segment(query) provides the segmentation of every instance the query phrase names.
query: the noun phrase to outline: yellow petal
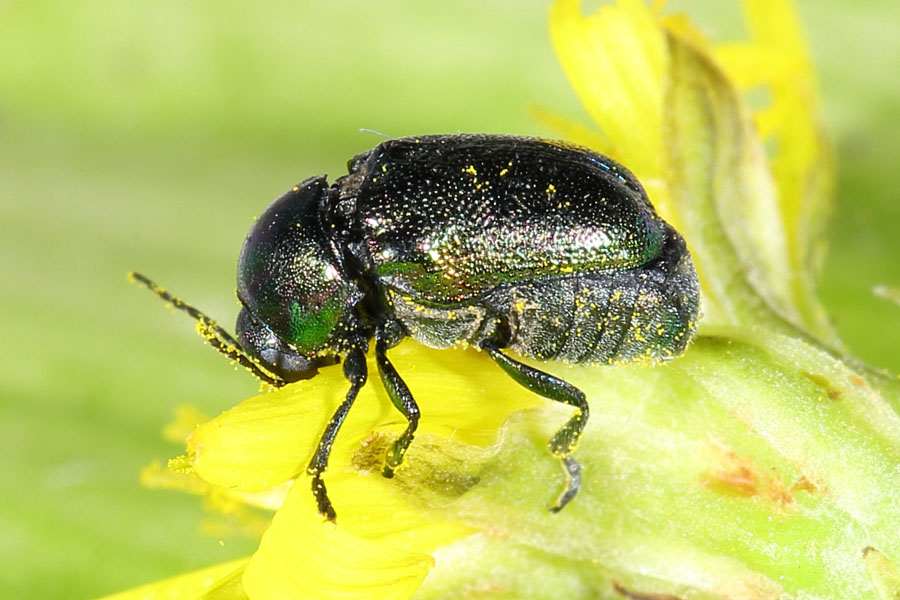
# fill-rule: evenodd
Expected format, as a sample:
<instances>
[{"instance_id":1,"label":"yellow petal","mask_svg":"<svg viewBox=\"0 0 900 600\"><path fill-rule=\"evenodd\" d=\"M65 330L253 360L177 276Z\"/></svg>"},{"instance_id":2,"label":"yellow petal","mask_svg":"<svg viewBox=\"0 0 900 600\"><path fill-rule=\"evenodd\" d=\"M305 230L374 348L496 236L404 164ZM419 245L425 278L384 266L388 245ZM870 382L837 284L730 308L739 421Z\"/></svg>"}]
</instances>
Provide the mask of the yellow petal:
<instances>
[{"instance_id":1,"label":"yellow petal","mask_svg":"<svg viewBox=\"0 0 900 600\"><path fill-rule=\"evenodd\" d=\"M608 139L595 129L591 129L576 121L569 119L545 109L536 107L531 107L530 112L533 118L547 127L556 131L558 136L587 148L591 148L607 155L613 155L613 150Z\"/></svg>"},{"instance_id":2,"label":"yellow petal","mask_svg":"<svg viewBox=\"0 0 900 600\"><path fill-rule=\"evenodd\" d=\"M407 551L348 533L346 529L325 521L316 511L316 506L305 480L298 480L253 557L244 574L243 587L252 600L279 598L330 599L334 598L372 600L409 598L418 587L433 564L433 559L427 554ZM375 485L372 489L359 491L373 494L367 497L370 502L383 502L380 486Z\"/></svg>"},{"instance_id":3,"label":"yellow petal","mask_svg":"<svg viewBox=\"0 0 900 600\"><path fill-rule=\"evenodd\" d=\"M188 441L189 459L195 473L209 483L234 490L257 491L271 488L304 472L327 422L344 397L348 386L339 367L324 368L317 377L251 398L198 428ZM390 351L389 355L411 390L421 409L419 436L431 434L483 447L493 443L498 427L511 411L537 404L540 400L528 394L514 393L516 384L504 376L486 354L470 350L434 350L406 341ZM374 360L370 359L370 382L361 391L335 442L330 473L348 468L351 454L376 430L402 431L406 421L393 406L377 378ZM447 396L447 390L453 390L452 398Z\"/></svg>"},{"instance_id":4,"label":"yellow petal","mask_svg":"<svg viewBox=\"0 0 900 600\"><path fill-rule=\"evenodd\" d=\"M230 575L241 571L247 563L249 559L243 558L157 582L105 597L100 600L195 600L205 593L217 587L222 583L231 579ZM236 600L241 597L234 592L229 595L222 594L217 597L223 600Z\"/></svg>"},{"instance_id":5,"label":"yellow petal","mask_svg":"<svg viewBox=\"0 0 900 600\"><path fill-rule=\"evenodd\" d=\"M715 57L722 65L730 79L738 86L743 89L749 89L786 79L799 72L806 67L800 56L785 55L780 49L765 46L759 43L724 43L715 47L714 52Z\"/></svg>"},{"instance_id":6,"label":"yellow petal","mask_svg":"<svg viewBox=\"0 0 900 600\"><path fill-rule=\"evenodd\" d=\"M313 590L331 591L348 588L346 573L359 569L366 575L348 583L356 598L405 597L416 588L432 563L428 553L471 532L457 521L434 517L428 510L457 498L477 482L501 423L515 410L543 403L541 399L525 392L484 354L470 350L431 350L409 341L391 350L390 357L417 398L422 414L419 431L402 467L391 481L380 476L386 448L406 425L374 375L363 389L337 437L324 478L338 515L339 528L323 521L316 509L305 468L329 417L343 398L348 386L339 367L324 369L316 378L250 399L196 430L190 440L190 465L203 480L230 490L260 490L300 475L262 542L244 579L250 597L314 597ZM416 486L416 494L408 493L408 486Z\"/></svg>"},{"instance_id":7,"label":"yellow petal","mask_svg":"<svg viewBox=\"0 0 900 600\"><path fill-rule=\"evenodd\" d=\"M613 6L601 6L597 13L583 18L579 0L559 0L550 8L550 32L553 46L563 68L586 109L612 144L609 153L635 173L645 186L652 201L663 216L677 227L677 217L671 209L663 182L666 169L662 136L664 89L668 60L665 35L656 22L653 13L639 0L624 0Z\"/></svg>"},{"instance_id":8,"label":"yellow petal","mask_svg":"<svg viewBox=\"0 0 900 600\"><path fill-rule=\"evenodd\" d=\"M623 0L582 17L579 0L558 0L551 9L550 31L559 59L584 105L608 138L612 153L640 178L661 215L683 233L694 258L703 290L704 324L765 324L796 335L799 327L830 345L838 346L814 292L812 273L821 205L827 169L814 156L823 156L816 138L801 135L792 110L768 110L759 122L769 130L798 129L789 147L774 164L774 178L751 114L734 83L722 72L701 33L682 17L661 17L638 0ZM786 77L804 65L791 21L777 26L768 22L786 14L786 0L748 1L745 5L757 28L771 27L766 43L731 47L732 70L744 84L759 81L759 71L777 61L769 46L776 42L801 58L781 62L767 74Z\"/></svg>"}]
</instances>

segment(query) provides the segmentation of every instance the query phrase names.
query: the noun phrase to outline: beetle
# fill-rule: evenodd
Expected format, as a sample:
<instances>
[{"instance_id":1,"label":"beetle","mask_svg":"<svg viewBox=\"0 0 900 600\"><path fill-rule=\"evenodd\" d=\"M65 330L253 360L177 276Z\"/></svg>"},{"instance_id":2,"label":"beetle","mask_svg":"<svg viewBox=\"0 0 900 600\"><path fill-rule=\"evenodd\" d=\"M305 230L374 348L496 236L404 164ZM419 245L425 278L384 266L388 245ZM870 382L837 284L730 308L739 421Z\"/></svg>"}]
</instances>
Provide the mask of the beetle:
<instances>
[{"instance_id":1,"label":"beetle","mask_svg":"<svg viewBox=\"0 0 900 600\"><path fill-rule=\"evenodd\" d=\"M436 349L468 344L486 352L506 374L531 392L575 407L575 413L551 438L548 449L562 462L567 483L550 510L561 510L580 489L580 467L572 456L590 415L585 393L565 381L518 360L514 355L542 361L618 364L639 361L654 363L680 355L696 330L700 286L683 237L657 215L639 182L628 170L606 156L563 142L505 135L459 134L390 139L348 161L348 173L329 185L325 176L310 177L275 200L260 216L247 235L238 261L237 296L242 307L236 322L236 339L196 308L172 296L139 273L132 276L197 320L201 331L218 350L242 364L263 381L276 387L314 376L320 368L341 362L350 388L325 429L307 468L319 513L333 522L336 516L323 479L334 439L367 376L366 354L373 339L376 367L389 397L408 424L386 453L382 475L393 477L414 437L420 414L413 396L386 354L405 336Z\"/></svg>"}]
</instances>

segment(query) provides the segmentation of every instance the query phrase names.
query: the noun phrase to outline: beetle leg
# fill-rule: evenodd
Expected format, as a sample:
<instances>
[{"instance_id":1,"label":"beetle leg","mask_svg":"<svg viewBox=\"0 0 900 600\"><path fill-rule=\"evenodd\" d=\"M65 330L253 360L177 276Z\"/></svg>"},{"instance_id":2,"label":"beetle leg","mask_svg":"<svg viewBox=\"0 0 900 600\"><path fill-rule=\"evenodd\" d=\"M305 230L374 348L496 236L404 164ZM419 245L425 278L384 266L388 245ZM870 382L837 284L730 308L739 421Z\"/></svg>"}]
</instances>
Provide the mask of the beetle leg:
<instances>
[{"instance_id":1,"label":"beetle leg","mask_svg":"<svg viewBox=\"0 0 900 600\"><path fill-rule=\"evenodd\" d=\"M394 471L402 462L405 454L414 437L420 414L418 406L408 388L386 355L387 346L384 329L377 329L376 334L375 356L381 380L392 402L407 420L408 424L406 429L387 452L385 465L382 474L387 478L393 477Z\"/></svg>"},{"instance_id":2,"label":"beetle leg","mask_svg":"<svg viewBox=\"0 0 900 600\"><path fill-rule=\"evenodd\" d=\"M496 341L489 339L481 342L481 347L488 352L491 357L513 380L533 392L546 398L573 406L579 410L550 440L549 447L552 454L561 460L566 474L566 486L551 509L554 513L560 511L579 491L581 482L580 467L571 455L575 449L589 417L589 408L584 393L570 384L549 374L512 359L502 352Z\"/></svg>"},{"instance_id":3,"label":"beetle leg","mask_svg":"<svg viewBox=\"0 0 900 600\"><path fill-rule=\"evenodd\" d=\"M358 348L351 351L347 356L343 364L343 371L346 378L351 384L345 399L333 415L320 439L316 450L307 468L307 474L312 475L312 490L317 503L318 512L330 521L335 522L336 514L329 498L322 476L327 467L328 461L335 438L361 388L365 384L367 377L367 367L364 353Z\"/></svg>"}]
</instances>

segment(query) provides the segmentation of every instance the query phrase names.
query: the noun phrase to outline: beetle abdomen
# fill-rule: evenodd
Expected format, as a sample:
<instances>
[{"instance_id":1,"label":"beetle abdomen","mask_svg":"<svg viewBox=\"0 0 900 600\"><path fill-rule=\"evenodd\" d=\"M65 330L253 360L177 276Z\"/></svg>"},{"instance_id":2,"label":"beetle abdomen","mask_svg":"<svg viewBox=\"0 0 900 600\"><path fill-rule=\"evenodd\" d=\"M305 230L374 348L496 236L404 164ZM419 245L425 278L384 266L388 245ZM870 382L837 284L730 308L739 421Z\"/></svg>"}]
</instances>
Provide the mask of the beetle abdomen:
<instances>
[{"instance_id":1,"label":"beetle abdomen","mask_svg":"<svg viewBox=\"0 0 900 600\"><path fill-rule=\"evenodd\" d=\"M698 284L691 260L680 235L670 228L668 240L658 258L635 269L609 271L574 277L552 277L500 287L477 303L450 307L424 305L417 299L387 287L386 292L396 318L416 341L435 348L447 348L464 342L475 346L502 330L508 347L521 355L541 360L557 360L574 363L601 363L656 362L680 355L694 331L698 314Z\"/></svg>"},{"instance_id":2,"label":"beetle abdomen","mask_svg":"<svg viewBox=\"0 0 900 600\"><path fill-rule=\"evenodd\" d=\"M522 355L542 360L559 360L575 363L597 363L656 362L680 355L693 333L698 315L698 283L690 257L679 234L670 229L667 244L658 258L636 269L598 273L586 276L548 279L514 287L493 299L509 330L509 348Z\"/></svg>"}]
</instances>

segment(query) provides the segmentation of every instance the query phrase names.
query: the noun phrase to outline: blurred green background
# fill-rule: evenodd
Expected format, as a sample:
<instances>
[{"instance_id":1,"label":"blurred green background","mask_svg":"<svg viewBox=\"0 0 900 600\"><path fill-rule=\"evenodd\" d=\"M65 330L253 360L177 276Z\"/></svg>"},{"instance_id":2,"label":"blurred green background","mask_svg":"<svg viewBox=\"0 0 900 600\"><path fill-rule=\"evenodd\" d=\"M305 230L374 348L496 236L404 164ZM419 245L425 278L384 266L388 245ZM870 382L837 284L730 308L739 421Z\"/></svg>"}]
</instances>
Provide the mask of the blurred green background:
<instances>
[{"instance_id":1,"label":"blurred green background","mask_svg":"<svg viewBox=\"0 0 900 600\"><path fill-rule=\"evenodd\" d=\"M125 272L137 267L229 325L237 314L233 291L236 256L251 221L275 196L310 174L340 175L348 157L381 141L364 127L391 135L475 131L554 135L528 115L534 105L588 123L552 54L546 30L547 1L539 0L420 2L414 0L313 2L217 0L137 2L9 0L0 4L0 418L0 598L80 598L96 596L250 553L255 542L242 536L205 537L198 532L204 513L197 498L141 488L138 471L153 459L176 455L181 449L162 440L160 430L178 403L192 402L213 415L255 392L256 384L246 373L232 373L222 358L203 346L186 317L170 315L151 294L125 282ZM874 284L900 285L900 204L900 143L900 2L879 0L849 7L837 0L799 2L820 72L827 122L836 143L840 168L838 196L821 291L843 337L857 356L900 373L900 308L872 294ZM671 9L688 8L714 40L742 34L736 2L706 3L670 2Z\"/></svg>"}]
</instances>

